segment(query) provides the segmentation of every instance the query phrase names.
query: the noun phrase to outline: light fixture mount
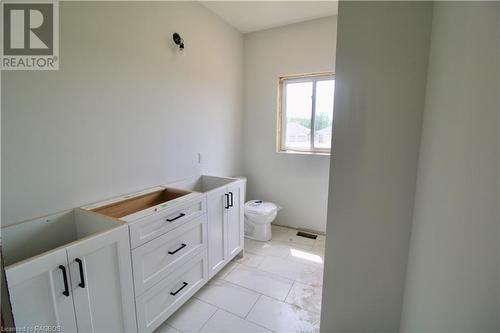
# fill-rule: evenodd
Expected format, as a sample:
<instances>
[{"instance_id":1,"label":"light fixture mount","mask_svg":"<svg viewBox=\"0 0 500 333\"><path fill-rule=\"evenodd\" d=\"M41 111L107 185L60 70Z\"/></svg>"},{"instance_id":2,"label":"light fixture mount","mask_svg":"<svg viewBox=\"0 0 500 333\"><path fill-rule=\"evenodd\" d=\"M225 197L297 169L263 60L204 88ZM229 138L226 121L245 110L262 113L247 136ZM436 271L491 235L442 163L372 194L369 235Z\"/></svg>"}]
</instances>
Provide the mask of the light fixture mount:
<instances>
[{"instance_id":1,"label":"light fixture mount","mask_svg":"<svg viewBox=\"0 0 500 333\"><path fill-rule=\"evenodd\" d=\"M180 50L184 50L184 41L182 37L181 37L179 33L175 32L173 35L173 40L176 45L178 45Z\"/></svg>"}]
</instances>

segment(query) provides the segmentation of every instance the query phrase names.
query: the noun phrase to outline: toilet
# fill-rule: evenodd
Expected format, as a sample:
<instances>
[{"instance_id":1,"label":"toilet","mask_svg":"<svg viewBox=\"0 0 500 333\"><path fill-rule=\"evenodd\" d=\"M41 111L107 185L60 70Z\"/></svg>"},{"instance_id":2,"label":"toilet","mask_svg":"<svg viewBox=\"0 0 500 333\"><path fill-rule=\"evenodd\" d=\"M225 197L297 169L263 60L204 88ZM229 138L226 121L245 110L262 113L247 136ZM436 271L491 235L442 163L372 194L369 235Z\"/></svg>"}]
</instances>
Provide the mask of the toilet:
<instances>
[{"instance_id":1,"label":"toilet","mask_svg":"<svg viewBox=\"0 0 500 333\"><path fill-rule=\"evenodd\" d=\"M275 204L271 202L265 202L261 200L252 200L245 203L244 210L244 231L245 237L251 239L259 241L268 241L272 239L271 224L275 219L280 208Z\"/></svg>"}]
</instances>

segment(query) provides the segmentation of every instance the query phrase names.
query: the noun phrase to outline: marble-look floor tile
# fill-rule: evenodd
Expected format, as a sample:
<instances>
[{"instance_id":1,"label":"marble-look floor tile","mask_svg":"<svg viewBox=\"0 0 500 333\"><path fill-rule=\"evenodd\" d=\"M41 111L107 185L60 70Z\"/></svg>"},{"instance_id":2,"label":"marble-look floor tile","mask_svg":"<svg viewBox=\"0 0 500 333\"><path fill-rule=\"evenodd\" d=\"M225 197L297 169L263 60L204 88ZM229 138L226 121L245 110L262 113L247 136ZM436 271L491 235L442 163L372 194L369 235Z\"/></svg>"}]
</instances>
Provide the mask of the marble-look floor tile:
<instances>
[{"instance_id":1,"label":"marble-look floor tile","mask_svg":"<svg viewBox=\"0 0 500 333\"><path fill-rule=\"evenodd\" d=\"M200 332L223 333L221 332L236 333L243 333L266 332L271 332L264 328L243 319L227 312L222 310L218 310L208 321L203 327Z\"/></svg>"},{"instance_id":2,"label":"marble-look floor tile","mask_svg":"<svg viewBox=\"0 0 500 333\"><path fill-rule=\"evenodd\" d=\"M245 252L242 258L237 258L236 261L237 263L245 265L251 267L256 267L261 263L264 258L263 256L255 254L249 252Z\"/></svg>"},{"instance_id":3,"label":"marble-look floor tile","mask_svg":"<svg viewBox=\"0 0 500 333\"><path fill-rule=\"evenodd\" d=\"M315 244L322 244L324 245L326 240L326 236L324 235L318 235L317 239L316 240Z\"/></svg>"},{"instance_id":4,"label":"marble-look floor tile","mask_svg":"<svg viewBox=\"0 0 500 333\"><path fill-rule=\"evenodd\" d=\"M273 242L261 242L249 239L245 239L245 243L244 244L245 248L245 252L247 252L263 256L274 256L284 258L288 256L290 252L290 248L281 244L276 244Z\"/></svg>"},{"instance_id":5,"label":"marble-look floor tile","mask_svg":"<svg viewBox=\"0 0 500 333\"><path fill-rule=\"evenodd\" d=\"M315 266L321 268L324 264L324 251L316 250L314 248L310 250L291 249L290 254L286 259L295 262L307 265Z\"/></svg>"},{"instance_id":6,"label":"marble-look floor tile","mask_svg":"<svg viewBox=\"0 0 500 333\"><path fill-rule=\"evenodd\" d=\"M310 251L312 250L312 246L304 245L305 244L287 242L285 241L273 240L266 242L261 242L253 240L245 239L245 252L247 252L263 256L270 256L274 257L285 258L289 256L293 250Z\"/></svg>"},{"instance_id":7,"label":"marble-look floor tile","mask_svg":"<svg viewBox=\"0 0 500 333\"><path fill-rule=\"evenodd\" d=\"M318 267L318 268L314 270L311 274L306 274L302 275L295 280L304 284L307 284L314 287L319 287L321 288L323 284L323 273L324 275L323 267Z\"/></svg>"},{"instance_id":8,"label":"marble-look floor tile","mask_svg":"<svg viewBox=\"0 0 500 333\"><path fill-rule=\"evenodd\" d=\"M156 329L153 333L181 333L180 331L174 328L166 323L164 323Z\"/></svg>"},{"instance_id":9,"label":"marble-look floor tile","mask_svg":"<svg viewBox=\"0 0 500 333\"><path fill-rule=\"evenodd\" d=\"M290 255L290 251L293 250L312 251L313 247L314 246L299 243L295 242L289 242L281 240L273 240L269 242L269 243L276 246L282 246L287 248L289 252L288 252Z\"/></svg>"},{"instance_id":10,"label":"marble-look floor tile","mask_svg":"<svg viewBox=\"0 0 500 333\"><path fill-rule=\"evenodd\" d=\"M270 257L266 257L258 268L258 269L290 279L315 286L322 286L322 278L323 272L321 267L317 267L279 258Z\"/></svg>"},{"instance_id":11,"label":"marble-look floor tile","mask_svg":"<svg viewBox=\"0 0 500 333\"><path fill-rule=\"evenodd\" d=\"M187 302L168 319L167 324L178 330L179 330L185 333L198 332L201 328L208 320L218 309L214 306L201 301L195 298L192 298Z\"/></svg>"},{"instance_id":12,"label":"marble-look floor tile","mask_svg":"<svg viewBox=\"0 0 500 333\"><path fill-rule=\"evenodd\" d=\"M312 239L300 236L297 236L297 230L295 229L273 226L272 229L272 234L273 240L295 243L311 246L315 245L315 239Z\"/></svg>"},{"instance_id":13,"label":"marble-look floor tile","mask_svg":"<svg viewBox=\"0 0 500 333\"><path fill-rule=\"evenodd\" d=\"M313 246L313 251L321 251L323 254L325 251L325 240L323 235L322 238L316 240Z\"/></svg>"},{"instance_id":14,"label":"marble-look floor tile","mask_svg":"<svg viewBox=\"0 0 500 333\"><path fill-rule=\"evenodd\" d=\"M246 319L250 321L258 324L266 328L276 332L319 332L319 314L309 312L294 305L281 302L265 296L261 296Z\"/></svg>"},{"instance_id":15,"label":"marble-look floor tile","mask_svg":"<svg viewBox=\"0 0 500 333\"><path fill-rule=\"evenodd\" d=\"M275 240L281 239L285 239L290 235L291 231L291 229L284 227L272 224L271 227L272 239Z\"/></svg>"},{"instance_id":16,"label":"marble-look floor tile","mask_svg":"<svg viewBox=\"0 0 500 333\"><path fill-rule=\"evenodd\" d=\"M195 296L197 298L205 302L213 305L244 318L249 312L259 297L259 294L224 280L212 280L199 291Z\"/></svg>"},{"instance_id":17,"label":"marble-look floor tile","mask_svg":"<svg viewBox=\"0 0 500 333\"><path fill-rule=\"evenodd\" d=\"M313 287L309 285L303 284L296 281L292 287L286 299L287 303L295 305L307 311L316 313L320 314L321 310L322 287Z\"/></svg>"},{"instance_id":18,"label":"marble-look floor tile","mask_svg":"<svg viewBox=\"0 0 500 333\"><path fill-rule=\"evenodd\" d=\"M284 226L273 224L271 224L271 227L273 234L278 233L289 233L290 231L291 230L295 230Z\"/></svg>"},{"instance_id":19,"label":"marble-look floor tile","mask_svg":"<svg viewBox=\"0 0 500 333\"><path fill-rule=\"evenodd\" d=\"M214 279L223 279L234 269L238 266L238 263L234 261L231 261L216 274L213 278Z\"/></svg>"},{"instance_id":20,"label":"marble-look floor tile","mask_svg":"<svg viewBox=\"0 0 500 333\"><path fill-rule=\"evenodd\" d=\"M259 293L273 297L280 300L284 301L291 288L293 281L277 275L266 272L253 268L240 265L226 276L225 280L255 291Z\"/></svg>"}]
</instances>

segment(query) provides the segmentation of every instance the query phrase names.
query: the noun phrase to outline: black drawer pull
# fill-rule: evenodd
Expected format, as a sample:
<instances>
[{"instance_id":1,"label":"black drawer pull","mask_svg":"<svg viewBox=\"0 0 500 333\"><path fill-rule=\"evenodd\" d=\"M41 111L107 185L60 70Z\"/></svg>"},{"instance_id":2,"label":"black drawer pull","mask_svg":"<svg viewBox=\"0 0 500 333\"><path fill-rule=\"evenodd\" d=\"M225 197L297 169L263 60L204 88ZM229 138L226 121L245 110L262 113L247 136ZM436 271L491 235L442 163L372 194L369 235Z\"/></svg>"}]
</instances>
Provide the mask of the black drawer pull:
<instances>
[{"instance_id":1,"label":"black drawer pull","mask_svg":"<svg viewBox=\"0 0 500 333\"><path fill-rule=\"evenodd\" d=\"M187 214L184 213L180 213L179 215L174 218L170 219L167 218L166 220L167 222L171 222L183 217Z\"/></svg>"},{"instance_id":2,"label":"black drawer pull","mask_svg":"<svg viewBox=\"0 0 500 333\"><path fill-rule=\"evenodd\" d=\"M74 260L78 263L79 267L80 279L80 283L77 285L80 286L81 288L85 288L85 282L84 277L83 264L81 259L77 258Z\"/></svg>"},{"instance_id":3,"label":"black drawer pull","mask_svg":"<svg viewBox=\"0 0 500 333\"><path fill-rule=\"evenodd\" d=\"M187 282L183 282L183 286L176 291L175 292L171 292L169 293L173 296L176 296L181 290L185 288L188 284Z\"/></svg>"},{"instance_id":4,"label":"black drawer pull","mask_svg":"<svg viewBox=\"0 0 500 333\"><path fill-rule=\"evenodd\" d=\"M66 270L65 266L61 265L59 265L59 269L61 269L62 270L63 278L64 285L65 289L62 294L66 296L67 297L69 297L68 281L67 278Z\"/></svg>"},{"instance_id":5,"label":"black drawer pull","mask_svg":"<svg viewBox=\"0 0 500 333\"><path fill-rule=\"evenodd\" d=\"M180 247L174 251L169 251L168 254L172 255L176 253L188 245L184 244L183 242Z\"/></svg>"},{"instance_id":6,"label":"black drawer pull","mask_svg":"<svg viewBox=\"0 0 500 333\"><path fill-rule=\"evenodd\" d=\"M230 196L230 202L229 207L233 207L234 202L233 201L233 192L229 192Z\"/></svg>"},{"instance_id":7,"label":"black drawer pull","mask_svg":"<svg viewBox=\"0 0 500 333\"><path fill-rule=\"evenodd\" d=\"M225 195L226 199L225 209L229 209L230 205L229 207L229 194L227 193L223 194Z\"/></svg>"}]
</instances>

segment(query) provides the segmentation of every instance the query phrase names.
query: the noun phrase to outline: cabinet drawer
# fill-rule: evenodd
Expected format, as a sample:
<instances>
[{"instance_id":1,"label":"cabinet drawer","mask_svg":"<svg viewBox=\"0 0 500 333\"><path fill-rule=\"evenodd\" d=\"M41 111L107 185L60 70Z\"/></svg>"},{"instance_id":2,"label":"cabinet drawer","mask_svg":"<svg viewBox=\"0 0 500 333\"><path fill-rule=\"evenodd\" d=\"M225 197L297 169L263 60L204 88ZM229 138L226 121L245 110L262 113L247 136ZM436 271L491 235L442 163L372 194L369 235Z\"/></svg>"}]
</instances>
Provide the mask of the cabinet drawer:
<instances>
[{"instance_id":1,"label":"cabinet drawer","mask_svg":"<svg viewBox=\"0 0 500 333\"><path fill-rule=\"evenodd\" d=\"M203 251L183 266L182 269L157 284L136 299L138 326L139 332L151 332L164 322L167 318L181 306L197 291L208 281L208 272L206 251Z\"/></svg>"},{"instance_id":2,"label":"cabinet drawer","mask_svg":"<svg viewBox=\"0 0 500 333\"><path fill-rule=\"evenodd\" d=\"M143 218L130 223L130 235L132 248L135 248L193 219L203 214L206 210L206 206L205 197L203 196L180 204L165 210Z\"/></svg>"},{"instance_id":3,"label":"cabinet drawer","mask_svg":"<svg viewBox=\"0 0 500 333\"><path fill-rule=\"evenodd\" d=\"M197 254L206 250L207 246L206 225L206 214L202 215L167 233L137 248L132 251L132 257L135 289L136 295L139 295L186 263L190 259Z\"/></svg>"}]
</instances>

